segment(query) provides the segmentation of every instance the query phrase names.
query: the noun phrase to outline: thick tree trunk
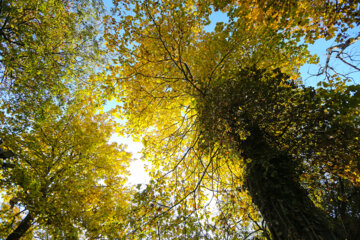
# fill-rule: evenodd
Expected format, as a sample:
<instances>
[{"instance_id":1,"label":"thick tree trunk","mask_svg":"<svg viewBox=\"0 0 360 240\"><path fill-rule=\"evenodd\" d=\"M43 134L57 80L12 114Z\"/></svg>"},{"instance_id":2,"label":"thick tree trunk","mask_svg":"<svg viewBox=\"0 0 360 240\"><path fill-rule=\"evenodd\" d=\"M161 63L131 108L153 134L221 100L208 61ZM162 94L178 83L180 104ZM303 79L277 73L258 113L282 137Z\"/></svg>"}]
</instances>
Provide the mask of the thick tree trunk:
<instances>
[{"instance_id":1,"label":"thick tree trunk","mask_svg":"<svg viewBox=\"0 0 360 240\"><path fill-rule=\"evenodd\" d=\"M32 213L28 213L26 217L22 220L18 227L8 236L6 240L17 240L21 238L28 230L31 226L34 218L33 217L31 214Z\"/></svg>"},{"instance_id":2,"label":"thick tree trunk","mask_svg":"<svg viewBox=\"0 0 360 240\"><path fill-rule=\"evenodd\" d=\"M245 157L252 160L247 165L246 171L247 175L246 184L254 203L259 209L267 223L273 239L280 240L334 240L345 239L335 233L324 212L316 207L309 197L306 190L301 187L296 169L296 165L292 158L276 150L269 146L263 136L259 128L250 129L251 135L242 145L243 153Z\"/></svg>"}]
</instances>

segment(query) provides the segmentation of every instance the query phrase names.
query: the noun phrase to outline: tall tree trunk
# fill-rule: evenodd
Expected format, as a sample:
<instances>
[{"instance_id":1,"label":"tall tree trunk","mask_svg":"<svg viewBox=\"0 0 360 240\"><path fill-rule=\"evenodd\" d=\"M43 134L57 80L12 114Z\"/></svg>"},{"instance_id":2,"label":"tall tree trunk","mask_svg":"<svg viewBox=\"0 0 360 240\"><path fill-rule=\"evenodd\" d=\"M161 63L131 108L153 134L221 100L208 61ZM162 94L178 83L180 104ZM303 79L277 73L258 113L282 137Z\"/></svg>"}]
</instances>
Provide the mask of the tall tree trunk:
<instances>
[{"instance_id":1,"label":"tall tree trunk","mask_svg":"<svg viewBox=\"0 0 360 240\"><path fill-rule=\"evenodd\" d=\"M247 174L246 184L254 203L259 209L267 223L273 239L280 240L335 240L344 239L335 232L323 211L316 207L309 197L306 190L301 187L296 169L297 165L291 157L279 152L268 144L259 128L255 127L250 130L251 136L241 144L244 156L252 161L247 164L246 174Z\"/></svg>"},{"instance_id":2,"label":"tall tree trunk","mask_svg":"<svg viewBox=\"0 0 360 240\"><path fill-rule=\"evenodd\" d=\"M28 230L31 226L34 219L31 213L28 213L26 217L22 220L17 228L8 236L6 240L17 240L21 238Z\"/></svg>"}]
</instances>

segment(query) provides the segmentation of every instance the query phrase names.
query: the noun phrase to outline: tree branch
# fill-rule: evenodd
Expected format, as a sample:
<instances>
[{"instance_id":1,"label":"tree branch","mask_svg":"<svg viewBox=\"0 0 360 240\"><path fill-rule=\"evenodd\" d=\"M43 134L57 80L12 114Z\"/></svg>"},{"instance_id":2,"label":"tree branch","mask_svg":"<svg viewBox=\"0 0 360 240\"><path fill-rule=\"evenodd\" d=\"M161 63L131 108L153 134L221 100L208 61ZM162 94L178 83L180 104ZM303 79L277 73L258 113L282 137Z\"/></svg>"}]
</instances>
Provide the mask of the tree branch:
<instances>
[{"instance_id":1,"label":"tree branch","mask_svg":"<svg viewBox=\"0 0 360 240\"><path fill-rule=\"evenodd\" d=\"M360 32L356 37L347 39L345 42L331 47L327 49L327 56L325 64L326 65L322 68L320 70L315 76L319 76L325 73L329 68L331 69L329 65L331 57L333 53L337 53L335 57L336 58L340 59L342 62L359 71L360 71L360 68L344 60L342 56L341 56L344 52L346 48L347 48L353 44L360 40Z\"/></svg>"},{"instance_id":2,"label":"tree branch","mask_svg":"<svg viewBox=\"0 0 360 240\"><path fill-rule=\"evenodd\" d=\"M19 225L6 239L7 240L19 240L27 231L32 225L34 218L31 213L28 213L26 217L21 221Z\"/></svg>"}]
</instances>

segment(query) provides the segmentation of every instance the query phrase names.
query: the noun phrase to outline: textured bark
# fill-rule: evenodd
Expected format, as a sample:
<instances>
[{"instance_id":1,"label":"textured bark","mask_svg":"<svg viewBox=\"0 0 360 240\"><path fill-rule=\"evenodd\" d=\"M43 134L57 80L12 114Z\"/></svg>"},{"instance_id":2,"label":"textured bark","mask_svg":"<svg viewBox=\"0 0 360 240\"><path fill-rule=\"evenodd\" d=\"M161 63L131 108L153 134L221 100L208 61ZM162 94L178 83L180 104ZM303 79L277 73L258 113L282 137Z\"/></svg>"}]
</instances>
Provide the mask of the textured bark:
<instances>
[{"instance_id":1,"label":"textured bark","mask_svg":"<svg viewBox=\"0 0 360 240\"><path fill-rule=\"evenodd\" d=\"M324 212L316 207L309 197L306 190L299 185L299 179L296 173L296 165L292 158L279 152L268 145L261 132L257 127L251 130L251 136L242 144L245 157L251 160L246 169L247 177L246 181L247 187L255 205L257 206L268 225L273 239L286 240L331 240L346 239L339 236L333 229Z\"/></svg>"},{"instance_id":2,"label":"textured bark","mask_svg":"<svg viewBox=\"0 0 360 240\"><path fill-rule=\"evenodd\" d=\"M204 127L204 133L209 132L209 139L218 138L222 142L228 143L230 147L237 149L247 161L245 183L254 203L258 208L267 224L274 240L332 240L357 239L356 227L344 228L345 219L335 219L313 203L306 189L301 186L298 171L300 162L296 160L275 144L279 137L274 135L274 127L277 123L289 126L295 126L301 131L311 130L313 122L315 127L318 120L311 120L316 117L310 115L321 110L320 98L315 98L316 92L309 88L301 93L295 84L288 80L287 76L276 70L271 75L264 71L250 68L241 70L236 80L223 81L209 89L203 101L203 105L199 105L200 121ZM308 115L309 106L313 106L312 110ZM280 128L282 132L288 130ZM289 101L295 103L289 105ZM296 116L299 120L290 116ZM313 121L305 124L309 120ZM246 136L245 141L243 132Z\"/></svg>"},{"instance_id":3,"label":"textured bark","mask_svg":"<svg viewBox=\"0 0 360 240\"><path fill-rule=\"evenodd\" d=\"M18 227L8 236L6 240L17 240L24 236L24 235L29 229L32 225L32 223L34 219L30 212L28 213L26 217L22 220Z\"/></svg>"}]
</instances>

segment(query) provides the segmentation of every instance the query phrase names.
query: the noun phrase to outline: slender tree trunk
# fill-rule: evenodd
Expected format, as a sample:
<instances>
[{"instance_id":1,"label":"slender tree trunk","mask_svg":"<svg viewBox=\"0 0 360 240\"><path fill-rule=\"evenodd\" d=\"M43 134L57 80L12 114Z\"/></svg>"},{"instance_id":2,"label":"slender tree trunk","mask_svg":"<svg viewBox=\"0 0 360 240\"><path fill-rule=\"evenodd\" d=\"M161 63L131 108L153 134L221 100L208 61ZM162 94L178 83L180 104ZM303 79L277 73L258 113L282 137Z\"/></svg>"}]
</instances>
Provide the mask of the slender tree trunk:
<instances>
[{"instance_id":1,"label":"slender tree trunk","mask_svg":"<svg viewBox=\"0 0 360 240\"><path fill-rule=\"evenodd\" d=\"M334 240L345 239L335 233L330 224L324 212L316 207L309 197L306 190L301 187L296 169L296 163L292 158L276 150L269 146L259 128L252 128L250 137L241 144L244 156L252 161L247 164L246 174L247 173L246 184L254 203L259 209L267 223L273 239L280 240Z\"/></svg>"},{"instance_id":2,"label":"slender tree trunk","mask_svg":"<svg viewBox=\"0 0 360 240\"><path fill-rule=\"evenodd\" d=\"M34 219L31 213L28 213L26 217L21 221L19 225L6 239L7 240L17 240L21 238L28 230L31 226Z\"/></svg>"}]
</instances>

